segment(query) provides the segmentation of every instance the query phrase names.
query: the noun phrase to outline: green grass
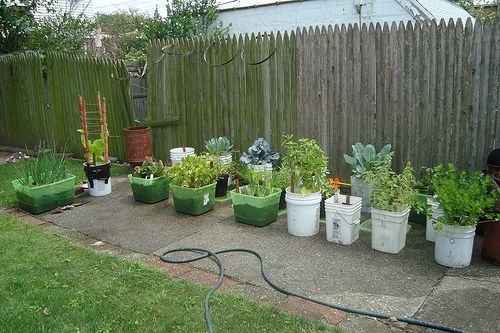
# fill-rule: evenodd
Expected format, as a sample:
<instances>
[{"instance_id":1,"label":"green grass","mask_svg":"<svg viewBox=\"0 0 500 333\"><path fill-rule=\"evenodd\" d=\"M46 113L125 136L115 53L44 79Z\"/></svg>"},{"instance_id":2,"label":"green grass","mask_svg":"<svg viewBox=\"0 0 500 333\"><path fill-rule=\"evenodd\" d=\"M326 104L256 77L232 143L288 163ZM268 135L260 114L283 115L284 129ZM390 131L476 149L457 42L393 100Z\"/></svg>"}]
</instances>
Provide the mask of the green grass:
<instances>
[{"instance_id":1,"label":"green grass","mask_svg":"<svg viewBox=\"0 0 500 333\"><path fill-rule=\"evenodd\" d=\"M0 209L7 208L15 206L17 201L14 189L11 182L18 177L15 168L15 163L9 163L0 165ZM76 180L77 184L83 183L86 179L86 176L83 169L83 160L71 159L67 161L67 168L68 172L76 176ZM125 166L112 164L111 171L111 175L114 176L125 174L127 174L131 171Z\"/></svg>"},{"instance_id":2,"label":"green grass","mask_svg":"<svg viewBox=\"0 0 500 333\"><path fill-rule=\"evenodd\" d=\"M137 262L127 261L75 245L66 240L45 232L38 227L27 225L13 218L0 214L0 329L4 332L206 332L202 309L203 300L208 288L166 276L160 269ZM231 294L217 294L211 303L212 319L217 332L341 332L338 328L300 316L293 316L274 308L257 304Z\"/></svg>"}]
</instances>

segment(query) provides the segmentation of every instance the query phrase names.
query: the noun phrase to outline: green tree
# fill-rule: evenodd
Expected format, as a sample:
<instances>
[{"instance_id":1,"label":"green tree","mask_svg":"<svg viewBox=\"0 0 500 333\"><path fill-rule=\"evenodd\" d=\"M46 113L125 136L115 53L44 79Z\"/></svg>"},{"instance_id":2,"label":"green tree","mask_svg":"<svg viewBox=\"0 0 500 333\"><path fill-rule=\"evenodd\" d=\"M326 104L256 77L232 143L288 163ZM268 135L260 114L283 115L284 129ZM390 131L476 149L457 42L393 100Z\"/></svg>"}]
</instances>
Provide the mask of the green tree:
<instances>
[{"instance_id":1,"label":"green tree","mask_svg":"<svg viewBox=\"0 0 500 333\"><path fill-rule=\"evenodd\" d=\"M81 14L74 16L69 13L58 13L41 19L37 21L35 25L30 31L29 36L24 47L33 50L48 50L66 53L72 53L81 54L85 53L85 42L90 37L95 25L92 20L88 19L85 15Z\"/></svg>"},{"instance_id":2,"label":"green tree","mask_svg":"<svg viewBox=\"0 0 500 333\"><path fill-rule=\"evenodd\" d=\"M488 11L485 6L474 6L474 0L451 0L459 5L469 12L473 16L477 19L483 21L492 20L492 21L500 18L500 11L498 5L499 0L497 0L497 7L496 11Z\"/></svg>"},{"instance_id":3,"label":"green tree","mask_svg":"<svg viewBox=\"0 0 500 333\"><path fill-rule=\"evenodd\" d=\"M131 60L139 60L144 58L147 45L147 39L144 32L146 21L152 20L136 10L130 9L128 12L126 11L107 14L98 13L96 16L96 25L101 28L103 33L106 37L103 39L104 55L116 58Z\"/></svg>"},{"instance_id":4,"label":"green tree","mask_svg":"<svg viewBox=\"0 0 500 333\"><path fill-rule=\"evenodd\" d=\"M34 13L40 9L44 9L50 13L53 9L53 0L18 0L14 2L4 0L0 0L0 53L7 53L25 49L25 44L29 37L29 33L33 28L36 23L36 21Z\"/></svg>"}]
</instances>

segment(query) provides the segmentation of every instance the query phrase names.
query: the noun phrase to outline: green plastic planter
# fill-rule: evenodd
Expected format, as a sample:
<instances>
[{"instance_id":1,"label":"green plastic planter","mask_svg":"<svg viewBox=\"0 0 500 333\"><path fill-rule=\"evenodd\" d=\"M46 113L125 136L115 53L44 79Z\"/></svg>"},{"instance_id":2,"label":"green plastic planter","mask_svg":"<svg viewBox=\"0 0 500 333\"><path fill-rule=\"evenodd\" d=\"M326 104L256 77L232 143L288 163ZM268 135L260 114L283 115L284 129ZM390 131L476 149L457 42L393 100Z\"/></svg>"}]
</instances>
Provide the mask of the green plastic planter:
<instances>
[{"instance_id":1,"label":"green plastic planter","mask_svg":"<svg viewBox=\"0 0 500 333\"><path fill-rule=\"evenodd\" d=\"M235 189L230 192L236 221L242 223L260 227L265 226L276 220L278 216L280 197L282 190L278 188L273 188L272 194L264 197L260 197L250 196L245 194L237 193ZM247 186L243 186L240 190L244 190Z\"/></svg>"},{"instance_id":2,"label":"green plastic planter","mask_svg":"<svg viewBox=\"0 0 500 333\"><path fill-rule=\"evenodd\" d=\"M128 178L130 182L135 200L141 202L152 204L168 199L169 195L169 183L170 181L168 177L164 176L151 179L147 179L133 176L129 173Z\"/></svg>"},{"instance_id":3,"label":"green plastic planter","mask_svg":"<svg viewBox=\"0 0 500 333\"><path fill-rule=\"evenodd\" d=\"M11 182L16 192L18 203L20 208L34 214L39 214L53 209L57 207L72 204L75 199L75 176L72 175L67 179L50 184L34 187L33 188L22 185L18 179Z\"/></svg>"},{"instance_id":4,"label":"green plastic planter","mask_svg":"<svg viewBox=\"0 0 500 333\"><path fill-rule=\"evenodd\" d=\"M178 212L191 215L200 215L213 209L215 202L215 191L216 183L215 183L199 188L188 188L170 184L170 188L173 197L175 210Z\"/></svg>"}]
</instances>

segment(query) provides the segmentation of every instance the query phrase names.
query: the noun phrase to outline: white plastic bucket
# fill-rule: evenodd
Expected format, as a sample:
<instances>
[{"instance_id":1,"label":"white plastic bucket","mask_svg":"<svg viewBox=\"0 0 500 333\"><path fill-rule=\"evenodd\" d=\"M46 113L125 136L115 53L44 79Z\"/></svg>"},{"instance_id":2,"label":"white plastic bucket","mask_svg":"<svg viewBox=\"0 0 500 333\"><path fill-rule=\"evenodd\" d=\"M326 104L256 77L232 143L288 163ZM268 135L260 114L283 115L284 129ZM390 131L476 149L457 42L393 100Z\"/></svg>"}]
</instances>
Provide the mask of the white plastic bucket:
<instances>
[{"instance_id":1,"label":"white plastic bucket","mask_svg":"<svg viewBox=\"0 0 500 333\"><path fill-rule=\"evenodd\" d=\"M286 188L285 198L287 205L287 219L288 231L291 235L300 236L311 236L317 234L319 231L320 207L321 198L321 192L317 192L304 196L299 193L294 193L290 192L290 188Z\"/></svg>"},{"instance_id":2,"label":"white plastic bucket","mask_svg":"<svg viewBox=\"0 0 500 333\"><path fill-rule=\"evenodd\" d=\"M106 185L105 180L99 179L94 179L93 182L93 186L92 188L89 181L88 185L88 192L90 196L98 197L99 196L103 196L107 195L111 193L111 177L107 179L107 183Z\"/></svg>"},{"instance_id":3,"label":"white plastic bucket","mask_svg":"<svg viewBox=\"0 0 500 333\"><path fill-rule=\"evenodd\" d=\"M436 238L436 233L434 228L438 218L444 215L444 214L443 210L439 209L439 202L436 201L432 198L428 198L427 203L431 208L432 215L428 217L427 216L426 225L426 240L429 241L435 242Z\"/></svg>"},{"instance_id":4,"label":"white plastic bucket","mask_svg":"<svg viewBox=\"0 0 500 333\"><path fill-rule=\"evenodd\" d=\"M474 241L475 229L477 228L470 226L452 226L444 225L442 230L436 232L435 255L435 261L439 264L448 267L458 268L470 265Z\"/></svg>"},{"instance_id":5,"label":"white plastic bucket","mask_svg":"<svg viewBox=\"0 0 500 333\"><path fill-rule=\"evenodd\" d=\"M328 241L340 244L350 245L359 238L360 221L362 202L362 198L350 196L350 205L345 205L346 199L346 195L338 195L338 203L335 203L335 197L331 197L325 201L326 221L326 236Z\"/></svg>"},{"instance_id":6,"label":"white plastic bucket","mask_svg":"<svg viewBox=\"0 0 500 333\"><path fill-rule=\"evenodd\" d=\"M218 159L221 165L227 165L231 164L232 160L232 155L222 155L224 156L219 156Z\"/></svg>"},{"instance_id":7,"label":"white plastic bucket","mask_svg":"<svg viewBox=\"0 0 500 333\"><path fill-rule=\"evenodd\" d=\"M273 167L271 163L268 163L264 164L259 164L251 165L251 168L256 172L264 174L271 175L272 173Z\"/></svg>"},{"instance_id":8,"label":"white plastic bucket","mask_svg":"<svg viewBox=\"0 0 500 333\"><path fill-rule=\"evenodd\" d=\"M351 196L362 197L362 207L361 212L366 213L371 213L370 198L371 192L371 188L369 184L366 180L352 176L350 177L351 185Z\"/></svg>"},{"instance_id":9,"label":"white plastic bucket","mask_svg":"<svg viewBox=\"0 0 500 333\"><path fill-rule=\"evenodd\" d=\"M182 147L179 148L174 148L170 150L170 157L173 165L181 162L184 157L191 155L195 155L195 149L191 147L185 147L185 152Z\"/></svg>"},{"instance_id":10,"label":"white plastic bucket","mask_svg":"<svg viewBox=\"0 0 500 333\"><path fill-rule=\"evenodd\" d=\"M410 208L406 208L403 212L394 212L379 210L372 208L372 249L383 252L395 254L400 252L404 248L406 239L406 232Z\"/></svg>"}]
</instances>

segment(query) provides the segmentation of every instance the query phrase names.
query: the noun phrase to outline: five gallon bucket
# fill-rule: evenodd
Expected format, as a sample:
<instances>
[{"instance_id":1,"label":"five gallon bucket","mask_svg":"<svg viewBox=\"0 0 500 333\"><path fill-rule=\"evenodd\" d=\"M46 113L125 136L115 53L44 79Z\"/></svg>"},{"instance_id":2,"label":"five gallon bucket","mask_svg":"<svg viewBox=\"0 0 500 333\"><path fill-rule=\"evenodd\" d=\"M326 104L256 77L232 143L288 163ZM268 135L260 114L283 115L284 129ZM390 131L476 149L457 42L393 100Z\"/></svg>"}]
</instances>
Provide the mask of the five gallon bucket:
<instances>
[{"instance_id":1,"label":"five gallon bucket","mask_svg":"<svg viewBox=\"0 0 500 333\"><path fill-rule=\"evenodd\" d=\"M317 234L319 231L320 208L321 196L321 192L316 192L309 195L303 196L299 193L294 193L290 192L290 188L286 189L285 199L287 203L287 217L288 231L291 235L300 236L311 236Z\"/></svg>"},{"instance_id":2,"label":"five gallon bucket","mask_svg":"<svg viewBox=\"0 0 500 333\"><path fill-rule=\"evenodd\" d=\"M444 215L444 212L440 209L439 208L439 202L436 201L431 198L427 198L427 203L431 208L432 215L429 217L427 217L426 226L426 240L429 241L435 242L436 238L436 233L434 228L438 218Z\"/></svg>"},{"instance_id":3,"label":"five gallon bucket","mask_svg":"<svg viewBox=\"0 0 500 333\"><path fill-rule=\"evenodd\" d=\"M366 213L371 213L370 199L371 193L371 188L369 184L366 180L361 179L354 176L350 176L351 186L351 192L352 196L361 197L362 199L362 207L361 212Z\"/></svg>"},{"instance_id":4,"label":"five gallon bucket","mask_svg":"<svg viewBox=\"0 0 500 333\"><path fill-rule=\"evenodd\" d=\"M460 268L470 265L474 241L475 227L471 226L452 226L444 225L442 230L436 232L435 255L435 261L441 265L448 267Z\"/></svg>"},{"instance_id":5,"label":"five gallon bucket","mask_svg":"<svg viewBox=\"0 0 500 333\"><path fill-rule=\"evenodd\" d=\"M195 155L195 149L191 147L185 147L185 152L183 148L174 148L170 150L170 157L173 165L180 163L185 157L191 155Z\"/></svg>"},{"instance_id":6,"label":"five gallon bucket","mask_svg":"<svg viewBox=\"0 0 500 333\"><path fill-rule=\"evenodd\" d=\"M350 197L350 205L346 204L346 195L338 195L338 203L335 203L335 197L330 198L325 201L326 219L326 236L328 241L340 244L350 245L359 238L360 220L361 215L362 199L359 197Z\"/></svg>"},{"instance_id":7,"label":"five gallon bucket","mask_svg":"<svg viewBox=\"0 0 500 333\"><path fill-rule=\"evenodd\" d=\"M379 251L396 254L402 250L405 246L407 225L410 209L408 208L401 212L392 212L380 210L372 208L372 249Z\"/></svg>"}]
</instances>

